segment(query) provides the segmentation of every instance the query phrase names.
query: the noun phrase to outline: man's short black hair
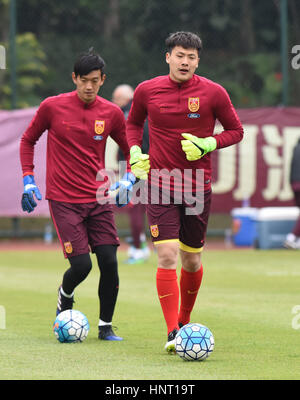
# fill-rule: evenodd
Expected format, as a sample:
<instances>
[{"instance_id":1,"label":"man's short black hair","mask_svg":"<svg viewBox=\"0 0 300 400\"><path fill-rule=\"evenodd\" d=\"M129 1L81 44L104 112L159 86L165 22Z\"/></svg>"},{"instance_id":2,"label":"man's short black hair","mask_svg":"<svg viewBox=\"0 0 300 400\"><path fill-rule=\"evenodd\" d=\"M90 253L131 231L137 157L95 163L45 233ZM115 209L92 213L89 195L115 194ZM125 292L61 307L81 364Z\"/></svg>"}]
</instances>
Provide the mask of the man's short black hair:
<instances>
[{"instance_id":1,"label":"man's short black hair","mask_svg":"<svg viewBox=\"0 0 300 400\"><path fill-rule=\"evenodd\" d=\"M74 65L74 73L77 78L78 74L80 76L88 75L91 72L96 70L100 70L102 76L104 72L105 67L105 63L101 56L100 55L95 53L93 48L90 48L89 51L80 55Z\"/></svg>"},{"instance_id":2,"label":"man's short black hair","mask_svg":"<svg viewBox=\"0 0 300 400\"><path fill-rule=\"evenodd\" d=\"M193 49L197 49L199 57L202 49L202 42L200 38L197 34L191 32L179 31L180 32L171 33L167 38L165 43L168 52L171 53L174 47L176 46L180 46L186 49L192 48Z\"/></svg>"}]
</instances>

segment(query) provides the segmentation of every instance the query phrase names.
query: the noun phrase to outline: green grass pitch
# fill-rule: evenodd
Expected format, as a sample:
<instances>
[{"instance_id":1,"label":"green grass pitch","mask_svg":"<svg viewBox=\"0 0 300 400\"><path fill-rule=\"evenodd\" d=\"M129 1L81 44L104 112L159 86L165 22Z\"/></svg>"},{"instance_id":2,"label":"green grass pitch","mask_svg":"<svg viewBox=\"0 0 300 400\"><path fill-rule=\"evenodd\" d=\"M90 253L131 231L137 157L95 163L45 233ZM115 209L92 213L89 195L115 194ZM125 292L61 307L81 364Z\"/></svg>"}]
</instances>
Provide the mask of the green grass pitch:
<instances>
[{"instance_id":1,"label":"green grass pitch","mask_svg":"<svg viewBox=\"0 0 300 400\"><path fill-rule=\"evenodd\" d=\"M167 333L155 288L156 258L155 254L143 265L125 265L126 252L119 252L120 291L113 323L118 327L117 333L125 338L123 342L105 342L97 340L98 306L97 289L99 272L93 255L93 269L88 277L76 290L74 308L80 310L88 317L91 328L86 341L78 344L62 344L57 341L52 331L52 325L55 318L58 285L67 266L61 251L1 251L0 256L0 302L2 313L2 320L0 332L0 376L2 380L51 380L55 379L112 380L260 380L295 380L300 378L299 362L300 356L300 329L295 329L298 325L293 324L297 317L292 311L295 306L300 304L300 273L299 252L282 250L263 251L250 249L230 250L207 250L203 254L204 278L192 316L192 322L199 322L209 327L215 336L215 350L205 362L185 362L175 355L169 355L163 351Z\"/></svg>"}]
</instances>

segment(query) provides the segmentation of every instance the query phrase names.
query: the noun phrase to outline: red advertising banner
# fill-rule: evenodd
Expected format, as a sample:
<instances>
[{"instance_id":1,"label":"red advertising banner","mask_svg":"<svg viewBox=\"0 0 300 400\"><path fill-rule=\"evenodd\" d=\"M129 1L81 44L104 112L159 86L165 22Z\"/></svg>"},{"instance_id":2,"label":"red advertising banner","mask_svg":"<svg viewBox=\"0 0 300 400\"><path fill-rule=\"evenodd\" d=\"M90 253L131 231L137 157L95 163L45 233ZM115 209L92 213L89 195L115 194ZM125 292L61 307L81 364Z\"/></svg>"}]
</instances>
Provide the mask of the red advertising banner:
<instances>
[{"instance_id":1,"label":"red advertising banner","mask_svg":"<svg viewBox=\"0 0 300 400\"><path fill-rule=\"evenodd\" d=\"M212 212L219 213L228 213L234 208L240 207L244 201L249 201L252 207L287 206L293 205L293 196L289 182L289 176L291 157L293 149L300 136L300 108L274 108L242 109L237 111L245 131L244 139L237 145L212 152L213 172L213 183ZM2 191L0 197L0 216L26 216L21 209L20 201L23 189L21 168L19 158L19 145L21 136L35 113L36 107L26 110L0 111L0 163ZM37 143L35 154L35 172L36 180L43 195L45 191L46 148L47 134L45 133ZM117 159L117 145L110 139L107 144L106 159L107 169L118 170ZM31 216L49 216L47 201L43 199ZM216 133L221 130L221 126L216 125Z\"/></svg>"},{"instance_id":2,"label":"red advertising banner","mask_svg":"<svg viewBox=\"0 0 300 400\"><path fill-rule=\"evenodd\" d=\"M43 196L43 200L39 202L38 206L34 212L30 214L23 212L21 206L21 199L23 191L23 182L21 166L19 159L19 147L21 137L34 115L36 108L8 111L0 111L0 159L1 185L2 189L0 195L0 216L14 217L21 216L28 217L49 216L48 202L45 199L46 153L47 134L42 135L36 145L34 161L35 169L35 179L40 189Z\"/></svg>"},{"instance_id":3,"label":"red advertising banner","mask_svg":"<svg viewBox=\"0 0 300 400\"><path fill-rule=\"evenodd\" d=\"M290 163L293 149L300 137L300 108L279 108L240 109L238 113L244 128L244 139L238 144L212 153L213 169L213 190L212 211L220 213L230 212L232 208L240 207L245 200L253 207L266 207L289 206L293 205L293 194L289 183ZM216 126L216 132L220 131L221 127Z\"/></svg>"}]
</instances>

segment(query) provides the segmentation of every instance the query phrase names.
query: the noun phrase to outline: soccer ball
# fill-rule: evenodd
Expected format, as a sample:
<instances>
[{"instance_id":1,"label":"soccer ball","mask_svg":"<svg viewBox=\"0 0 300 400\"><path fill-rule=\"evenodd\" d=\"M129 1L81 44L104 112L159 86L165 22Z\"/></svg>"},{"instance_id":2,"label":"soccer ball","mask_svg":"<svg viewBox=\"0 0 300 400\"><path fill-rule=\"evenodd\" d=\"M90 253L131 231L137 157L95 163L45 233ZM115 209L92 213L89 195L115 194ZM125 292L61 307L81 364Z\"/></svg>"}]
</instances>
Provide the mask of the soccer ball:
<instances>
[{"instance_id":1,"label":"soccer ball","mask_svg":"<svg viewBox=\"0 0 300 400\"><path fill-rule=\"evenodd\" d=\"M176 352L182 359L190 361L201 361L205 359L210 355L214 348L214 338L212 332L205 326L198 323L189 323L181 328L176 335L175 340L175 348Z\"/></svg>"},{"instance_id":2,"label":"soccer ball","mask_svg":"<svg viewBox=\"0 0 300 400\"><path fill-rule=\"evenodd\" d=\"M89 331L89 323L86 316L81 312L77 310L70 309L62 312L57 316L54 322L53 326L53 330L56 337L58 341L63 343L67 342L68 343L81 342L86 339Z\"/></svg>"}]
</instances>

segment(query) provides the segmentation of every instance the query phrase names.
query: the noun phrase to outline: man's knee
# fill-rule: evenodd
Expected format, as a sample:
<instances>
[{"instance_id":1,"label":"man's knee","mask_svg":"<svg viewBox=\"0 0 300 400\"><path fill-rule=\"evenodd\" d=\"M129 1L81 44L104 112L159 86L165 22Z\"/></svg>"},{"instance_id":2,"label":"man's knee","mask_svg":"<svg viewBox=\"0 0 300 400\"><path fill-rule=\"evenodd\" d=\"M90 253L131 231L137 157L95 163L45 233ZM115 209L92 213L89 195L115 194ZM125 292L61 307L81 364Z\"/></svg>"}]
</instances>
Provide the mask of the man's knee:
<instances>
[{"instance_id":1,"label":"man's knee","mask_svg":"<svg viewBox=\"0 0 300 400\"><path fill-rule=\"evenodd\" d=\"M165 243L161 243L157 245L156 245L158 257L158 267L163 268L169 269L173 269L177 267L178 253L178 243L173 243L167 242Z\"/></svg>"},{"instance_id":2,"label":"man's knee","mask_svg":"<svg viewBox=\"0 0 300 400\"><path fill-rule=\"evenodd\" d=\"M201 265L201 252L194 253L192 252L188 252L181 250L180 251L181 258L182 264L182 266L186 271L191 272L195 272L200 269Z\"/></svg>"},{"instance_id":3,"label":"man's knee","mask_svg":"<svg viewBox=\"0 0 300 400\"><path fill-rule=\"evenodd\" d=\"M81 255L70 257L69 260L71 267L71 268L78 277L79 278L83 279L88 275L92 268L92 263L89 254L81 254Z\"/></svg>"},{"instance_id":4,"label":"man's knee","mask_svg":"<svg viewBox=\"0 0 300 400\"><path fill-rule=\"evenodd\" d=\"M115 245L98 245L100 246L96 246L94 251L96 255L98 261L99 267L103 266L108 265L114 266L117 265L117 246Z\"/></svg>"}]
</instances>

